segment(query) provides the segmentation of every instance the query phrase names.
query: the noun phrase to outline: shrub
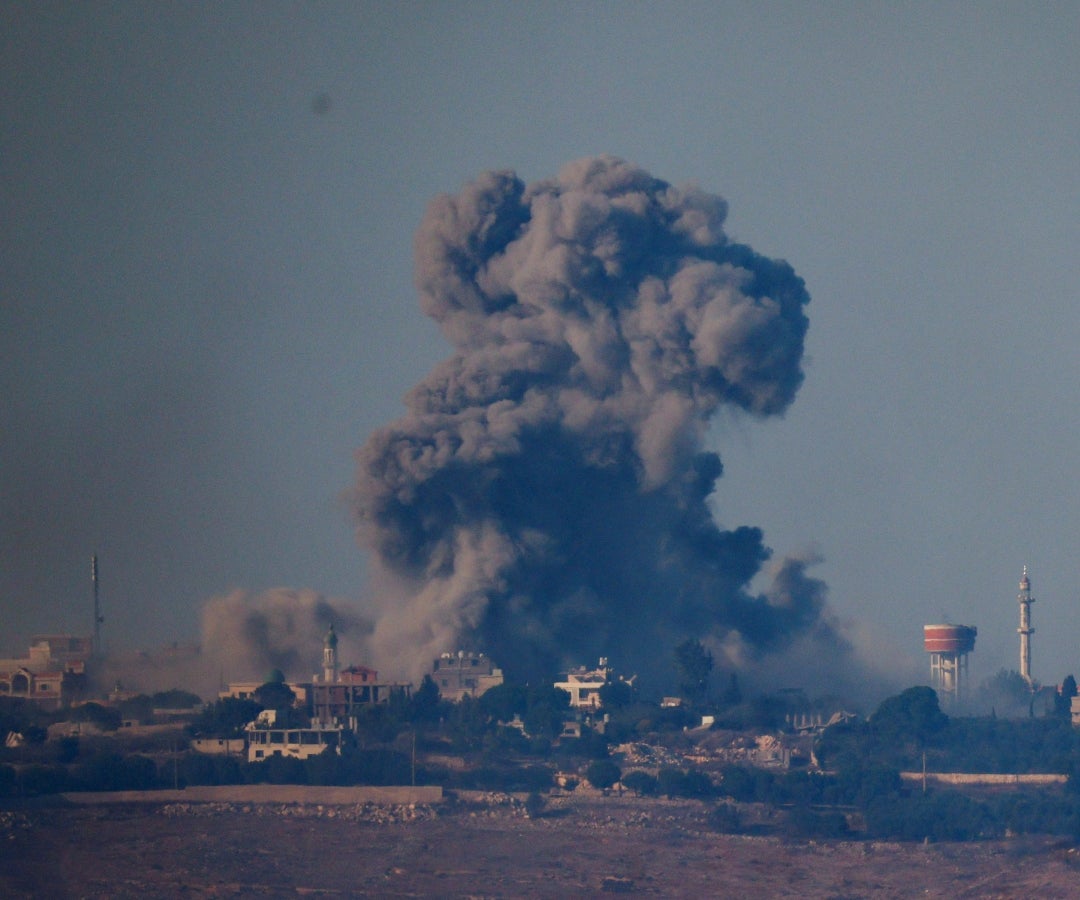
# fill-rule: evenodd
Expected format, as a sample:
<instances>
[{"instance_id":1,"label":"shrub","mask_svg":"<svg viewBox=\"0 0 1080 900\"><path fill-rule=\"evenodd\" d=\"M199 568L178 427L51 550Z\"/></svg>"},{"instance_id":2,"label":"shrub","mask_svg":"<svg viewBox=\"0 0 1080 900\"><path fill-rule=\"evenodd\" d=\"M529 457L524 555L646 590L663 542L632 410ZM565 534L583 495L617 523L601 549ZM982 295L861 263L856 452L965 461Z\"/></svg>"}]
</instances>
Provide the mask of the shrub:
<instances>
[{"instance_id":1,"label":"shrub","mask_svg":"<svg viewBox=\"0 0 1080 900\"><path fill-rule=\"evenodd\" d=\"M848 834L848 826L846 818L841 812L835 811L816 812L808 807L799 805L793 808L789 814L787 821L787 832L793 836L808 838L842 838Z\"/></svg>"},{"instance_id":2,"label":"shrub","mask_svg":"<svg viewBox=\"0 0 1080 900\"><path fill-rule=\"evenodd\" d=\"M679 797L700 799L715 796L716 788L706 774L695 769L683 770L673 767L665 767L660 769L658 776L659 790L669 798Z\"/></svg>"},{"instance_id":3,"label":"shrub","mask_svg":"<svg viewBox=\"0 0 1080 900\"><path fill-rule=\"evenodd\" d=\"M593 787L602 790L608 790L620 780L621 772L619 766L609 759L600 759L592 762L586 772L586 778Z\"/></svg>"},{"instance_id":4,"label":"shrub","mask_svg":"<svg viewBox=\"0 0 1080 900\"><path fill-rule=\"evenodd\" d=\"M537 818L542 815L545 804L545 799L542 794L536 791L531 791L528 796L525 803L526 812L530 818Z\"/></svg>"},{"instance_id":5,"label":"shrub","mask_svg":"<svg viewBox=\"0 0 1080 900\"><path fill-rule=\"evenodd\" d=\"M708 824L715 830L722 833L738 833L741 828L740 816L735 804L724 802L716 805L708 814Z\"/></svg>"},{"instance_id":6,"label":"shrub","mask_svg":"<svg viewBox=\"0 0 1080 900\"><path fill-rule=\"evenodd\" d=\"M653 796L659 791L658 779L651 774L641 770L634 770L623 775L621 779L623 786L641 796Z\"/></svg>"}]
</instances>

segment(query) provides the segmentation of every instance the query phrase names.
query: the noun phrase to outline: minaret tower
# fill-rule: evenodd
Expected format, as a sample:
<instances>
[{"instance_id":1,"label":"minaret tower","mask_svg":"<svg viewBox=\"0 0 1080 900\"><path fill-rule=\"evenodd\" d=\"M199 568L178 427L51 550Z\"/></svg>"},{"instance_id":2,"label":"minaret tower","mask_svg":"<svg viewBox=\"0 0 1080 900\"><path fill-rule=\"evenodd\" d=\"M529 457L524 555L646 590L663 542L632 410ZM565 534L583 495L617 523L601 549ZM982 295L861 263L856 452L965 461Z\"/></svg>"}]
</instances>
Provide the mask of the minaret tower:
<instances>
[{"instance_id":1,"label":"minaret tower","mask_svg":"<svg viewBox=\"0 0 1080 900\"><path fill-rule=\"evenodd\" d=\"M1020 624L1018 631L1020 638L1020 673L1029 686L1033 684L1031 673L1031 635L1035 632L1031 624L1031 604L1035 602L1031 594L1030 582L1025 564L1022 577L1019 583L1020 592L1018 596L1018 601L1020 605Z\"/></svg>"},{"instance_id":2,"label":"minaret tower","mask_svg":"<svg viewBox=\"0 0 1080 900\"><path fill-rule=\"evenodd\" d=\"M337 649L338 639L332 623L324 641L323 668L323 679L325 683L331 684L338 683L338 672Z\"/></svg>"}]
</instances>

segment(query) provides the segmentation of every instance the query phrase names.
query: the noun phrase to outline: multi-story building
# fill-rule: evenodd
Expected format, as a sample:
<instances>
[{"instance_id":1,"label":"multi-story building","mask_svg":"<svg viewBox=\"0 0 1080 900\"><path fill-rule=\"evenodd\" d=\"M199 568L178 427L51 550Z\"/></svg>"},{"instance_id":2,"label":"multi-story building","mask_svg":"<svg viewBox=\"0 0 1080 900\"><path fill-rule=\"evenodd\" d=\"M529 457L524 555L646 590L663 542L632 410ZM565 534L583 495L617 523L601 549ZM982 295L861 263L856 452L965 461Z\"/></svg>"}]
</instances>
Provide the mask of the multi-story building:
<instances>
[{"instance_id":1,"label":"multi-story building","mask_svg":"<svg viewBox=\"0 0 1080 900\"><path fill-rule=\"evenodd\" d=\"M273 711L264 711L256 720L245 727L245 736L247 740L247 761L259 762L276 755L304 759L324 753L328 747L339 749L344 729L341 725L325 725L313 723L311 727L285 727L278 725Z\"/></svg>"},{"instance_id":2,"label":"multi-story building","mask_svg":"<svg viewBox=\"0 0 1080 900\"><path fill-rule=\"evenodd\" d=\"M361 709L389 702L393 693L402 693L408 697L411 685L379 681L377 671L366 666L356 665L340 670L337 655L338 640L332 625L324 641L322 673L314 676L311 684L306 686L310 695L312 721L325 726L333 724L346 724L353 729Z\"/></svg>"},{"instance_id":3,"label":"multi-story building","mask_svg":"<svg viewBox=\"0 0 1080 900\"><path fill-rule=\"evenodd\" d=\"M409 685L378 681L378 671L359 665L346 668L336 673L337 682L327 683L317 681L310 686L312 702L312 720L324 723L353 723L362 708L387 703L394 692L403 692L408 695Z\"/></svg>"},{"instance_id":4,"label":"multi-story building","mask_svg":"<svg viewBox=\"0 0 1080 900\"><path fill-rule=\"evenodd\" d=\"M26 658L0 659L0 696L22 697L49 709L57 709L81 697L85 690L86 662L92 654L92 638L67 635L39 635L32 638Z\"/></svg>"},{"instance_id":5,"label":"multi-story building","mask_svg":"<svg viewBox=\"0 0 1080 900\"><path fill-rule=\"evenodd\" d=\"M570 696L570 707L574 709L599 710L602 705L600 691L609 681L612 671L608 666L607 658L600 658L598 667L594 669L581 666L567 672L564 680L555 683L554 687L566 691Z\"/></svg>"},{"instance_id":6,"label":"multi-story building","mask_svg":"<svg viewBox=\"0 0 1080 900\"><path fill-rule=\"evenodd\" d=\"M503 683L504 679L503 673L485 654L460 651L456 654L444 653L434 661L431 674L442 699L457 703L466 696L477 698L491 688Z\"/></svg>"}]
</instances>

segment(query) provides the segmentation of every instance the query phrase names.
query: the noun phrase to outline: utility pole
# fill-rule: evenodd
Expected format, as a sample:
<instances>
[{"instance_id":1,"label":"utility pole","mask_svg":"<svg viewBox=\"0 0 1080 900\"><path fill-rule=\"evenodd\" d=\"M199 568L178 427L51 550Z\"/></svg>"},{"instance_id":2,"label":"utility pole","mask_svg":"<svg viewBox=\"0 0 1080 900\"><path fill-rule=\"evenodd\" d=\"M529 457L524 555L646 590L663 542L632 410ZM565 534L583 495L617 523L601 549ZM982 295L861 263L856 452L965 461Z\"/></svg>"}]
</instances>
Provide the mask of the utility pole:
<instances>
[{"instance_id":1,"label":"utility pole","mask_svg":"<svg viewBox=\"0 0 1080 900\"><path fill-rule=\"evenodd\" d=\"M93 620L94 627L93 636L93 646L92 651L94 656L101 656L103 651L101 635L101 628L104 618L101 612L99 582L98 558L95 553L92 557Z\"/></svg>"}]
</instances>

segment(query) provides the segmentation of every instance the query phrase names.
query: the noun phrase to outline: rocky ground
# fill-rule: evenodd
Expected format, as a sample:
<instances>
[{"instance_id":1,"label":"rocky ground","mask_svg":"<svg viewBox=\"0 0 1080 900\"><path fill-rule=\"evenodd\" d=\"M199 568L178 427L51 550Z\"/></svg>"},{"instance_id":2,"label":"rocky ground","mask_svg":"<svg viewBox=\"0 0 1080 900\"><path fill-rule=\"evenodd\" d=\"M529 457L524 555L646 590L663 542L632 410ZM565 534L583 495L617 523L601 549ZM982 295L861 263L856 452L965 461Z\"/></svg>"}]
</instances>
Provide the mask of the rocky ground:
<instances>
[{"instance_id":1,"label":"rocky ground","mask_svg":"<svg viewBox=\"0 0 1080 900\"><path fill-rule=\"evenodd\" d=\"M793 842L774 837L719 834L710 829L702 803L578 794L550 800L541 816L529 817L521 798L499 795L465 795L434 805L347 805L211 803L120 804L88 806L41 805L0 810L0 896L7 898L338 897L588 897L619 893L664 897L754 896L758 897L887 898L938 897L1062 898L1080 896L1080 855L1070 844L1030 838L990 843L925 845L863 842Z\"/></svg>"}]
</instances>

